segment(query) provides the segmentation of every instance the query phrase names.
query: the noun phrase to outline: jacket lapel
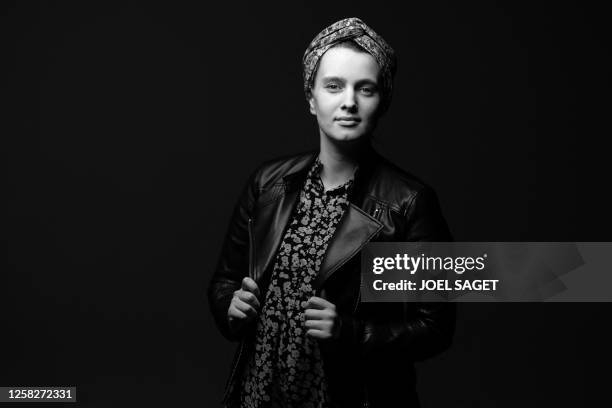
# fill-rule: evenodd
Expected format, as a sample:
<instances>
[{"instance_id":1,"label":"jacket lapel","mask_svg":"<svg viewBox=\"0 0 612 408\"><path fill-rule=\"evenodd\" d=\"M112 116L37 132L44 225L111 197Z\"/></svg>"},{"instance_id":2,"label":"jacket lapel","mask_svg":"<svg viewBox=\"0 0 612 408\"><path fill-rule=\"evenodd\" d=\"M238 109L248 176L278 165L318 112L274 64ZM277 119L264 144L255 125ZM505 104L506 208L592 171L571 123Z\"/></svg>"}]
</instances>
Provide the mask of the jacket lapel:
<instances>
[{"instance_id":1,"label":"jacket lapel","mask_svg":"<svg viewBox=\"0 0 612 408\"><path fill-rule=\"evenodd\" d=\"M261 222L255 224L255 259L254 272L255 280L259 281L268 267L277 250L298 197L299 189L294 188L282 195L278 202L264 207L258 210L257 219L270 221L265 223Z\"/></svg>"},{"instance_id":2,"label":"jacket lapel","mask_svg":"<svg viewBox=\"0 0 612 408\"><path fill-rule=\"evenodd\" d=\"M295 167L292 173L283 177L285 184L285 191L278 200L257 209L255 219L261 221L254 223L254 274L256 282L260 280L272 261L276 253L286 229L288 222L296 205L306 172L316 157L316 152L305 157L304 161ZM334 234L329 244L317 277L313 285L317 291L330 276L356 254L383 228L383 224L359 208L355 203L360 201L358 197L364 180L356 181L357 188L352 192L353 198ZM373 161L361 163L361 178L366 178ZM371 157L376 157L372 152Z\"/></svg>"},{"instance_id":3,"label":"jacket lapel","mask_svg":"<svg viewBox=\"0 0 612 408\"><path fill-rule=\"evenodd\" d=\"M326 280L345 263L356 254L383 228L383 224L366 213L354 204L352 202L347 209L332 239L329 244L317 277L314 283L316 290L322 287Z\"/></svg>"},{"instance_id":4,"label":"jacket lapel","mask_svg":"<svg viewBox=\"0 0 612 408\"><path fill-rule=\"evenodd\" d=\"M316 151L304 156L302 161L294 166L291 173L283 176L284 186L284 191L277 201L258 207L256 211L255 219L259 221L255 223L254 234L255 242L253 250L255 259L254 266L254 272L255 280L259 281L263 276L273 259L276 253L286 229L288 222L297 202L302 184L307 171L314 162L316 155Z\"/></svg>"}]
</instances>

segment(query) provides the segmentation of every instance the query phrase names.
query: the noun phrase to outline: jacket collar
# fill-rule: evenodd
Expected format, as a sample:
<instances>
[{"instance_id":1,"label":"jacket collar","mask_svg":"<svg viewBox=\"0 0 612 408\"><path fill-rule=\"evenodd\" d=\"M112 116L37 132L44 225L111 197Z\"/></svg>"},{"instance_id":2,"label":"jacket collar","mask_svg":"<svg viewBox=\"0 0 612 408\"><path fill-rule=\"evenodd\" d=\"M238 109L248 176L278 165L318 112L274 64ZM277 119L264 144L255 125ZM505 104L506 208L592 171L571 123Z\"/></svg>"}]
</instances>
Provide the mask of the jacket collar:
<instances>
[{"instance_id":1,"label":"jacket collar","mask_svg":"<svg viewBox=\"0 0 612 408\"><path fill-rule=\"evenodd\" d=\"M359 205L363 199L368 185L373 175L373 171L377 163L381 160L381 156L374 150L371 144L366 144L357 159L358 164L358 168L355 174L354 183L349 195L349 201L354 204ZM306 154L301 162L297 164L291 172L283 176L284 181L288 191L292 191L297 188L301 188L309 170L312 166L319 155L319 151L315 150Z\"/></svg>"}]
</instances>

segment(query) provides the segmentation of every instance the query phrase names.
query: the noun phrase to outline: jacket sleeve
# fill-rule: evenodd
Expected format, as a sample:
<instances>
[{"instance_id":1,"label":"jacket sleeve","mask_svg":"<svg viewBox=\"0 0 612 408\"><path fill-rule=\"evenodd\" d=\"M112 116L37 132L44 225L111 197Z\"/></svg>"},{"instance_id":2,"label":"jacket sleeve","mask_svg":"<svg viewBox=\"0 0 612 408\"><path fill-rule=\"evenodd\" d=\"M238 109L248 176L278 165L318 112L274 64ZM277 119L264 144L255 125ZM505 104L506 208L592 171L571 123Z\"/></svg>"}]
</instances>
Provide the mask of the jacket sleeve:
<instances>
[{"instance_id":1,"label":"jacket sleeve","mask_svg":"<svg viewBox=\"0 0 612 408\"><path fill-rule=\"evenodd\" d=\"M455 308L453 303L407 303L371 303L362 305L371 308L369 316L377 316L377 321L347 316L341 316L342 323L340 341L357 342L365 354L384 348L401 349L408 353L413 360L418 361L434 356L450 346L454 330L455 316ZM403 241L447 242L451 240L450 232L441 212L437 198L433 190L427 188L419 191L405 210L407 226ZM385 321L385 315L396 316L390 321Z\"/></svg>"},{"instance_id":2,"label":"jacket sleeve","mask_svg":"<svg viewBox=\"0 0 612 408\"><path fill-rule=\"evenodd\" d=\"M249 238L248 227L249 220L252 216L259 191L256 170L250 177L245 186L233 211L231 219L222 247L221 253L215 270L211 279L207 290L209 306L216 324L223 336L232 341L238 340L239 336L232 334L229 328L227 314L234 292L240 288L242 279L248 275Z\"/></svg>"}]
</instances>

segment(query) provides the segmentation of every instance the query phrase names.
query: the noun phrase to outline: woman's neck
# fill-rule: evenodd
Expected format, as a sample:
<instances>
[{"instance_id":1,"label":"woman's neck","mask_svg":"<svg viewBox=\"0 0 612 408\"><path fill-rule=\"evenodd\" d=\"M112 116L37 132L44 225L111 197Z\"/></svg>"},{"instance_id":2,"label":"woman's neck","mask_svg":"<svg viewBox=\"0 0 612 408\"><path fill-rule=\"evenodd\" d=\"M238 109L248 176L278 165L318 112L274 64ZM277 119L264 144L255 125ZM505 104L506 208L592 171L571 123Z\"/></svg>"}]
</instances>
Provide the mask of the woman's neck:
<instances>
[{"instance_id":1,"label":"woman's neck","mask_svg":"<svg viewBox=\"0 0 612 408\"><path fill-rule=\"evenodd\" d=\"M354 176L360 156L369 140L360 140L353 143L333 142L324 135L321 136L319 159L323 166L320 176L326 191L337 187L345 183Z\"/></svg>"}]
</instances>

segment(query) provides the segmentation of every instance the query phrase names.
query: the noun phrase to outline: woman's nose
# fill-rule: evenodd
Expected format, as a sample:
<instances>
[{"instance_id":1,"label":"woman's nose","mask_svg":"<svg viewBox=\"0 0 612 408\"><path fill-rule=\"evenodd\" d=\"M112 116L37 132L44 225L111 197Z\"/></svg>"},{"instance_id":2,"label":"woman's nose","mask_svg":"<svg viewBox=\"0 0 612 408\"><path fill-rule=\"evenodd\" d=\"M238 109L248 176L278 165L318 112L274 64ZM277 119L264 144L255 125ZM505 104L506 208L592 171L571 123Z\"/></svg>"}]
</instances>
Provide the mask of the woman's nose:
<instances>
[{"instance_id":1,"label":"woman's nose","mask_svg":"<svg viewBox=\"0 0 612 408\"><path fill-rule=\"evenodd\" d=\"M355 110L357 107L356 93L351 89L347 89L345 93L343 102L341 107L344 109L349 110Z\"/></svg>"}]
</instances>

